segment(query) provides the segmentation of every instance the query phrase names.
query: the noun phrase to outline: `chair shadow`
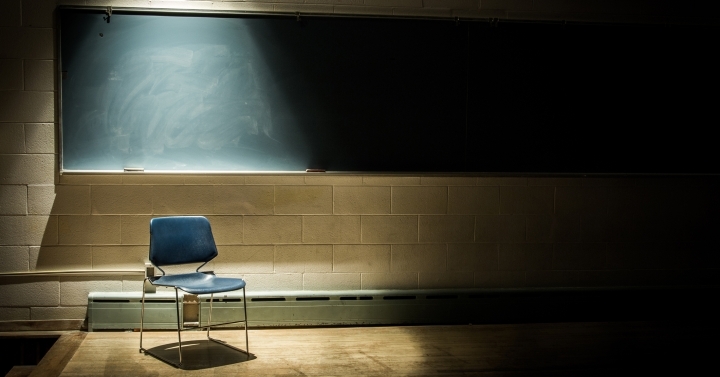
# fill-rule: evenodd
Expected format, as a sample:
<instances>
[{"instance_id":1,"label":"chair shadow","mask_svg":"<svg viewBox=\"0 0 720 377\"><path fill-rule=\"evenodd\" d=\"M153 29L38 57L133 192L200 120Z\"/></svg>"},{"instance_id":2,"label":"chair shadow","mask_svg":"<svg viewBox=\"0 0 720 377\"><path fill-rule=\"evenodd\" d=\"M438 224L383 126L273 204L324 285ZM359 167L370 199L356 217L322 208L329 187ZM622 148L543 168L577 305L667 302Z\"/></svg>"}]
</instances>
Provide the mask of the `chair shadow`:
<instances>
[{"instance_id":1,"label":"chair shadow","mask_svg":"<svg viewBox=\"0 0 720 377\"><path fill-rule=\"evenodd\" d=\"M253 353L247 354L234 350L206 339L198 340L183 341L182 346L182 353L183 361L180 369L187 370L196 370L212 368L244 362L256 359L256 357ZM179 358L178 353L178 342L153 347L147 349L147 356L156 358L171 365L178 362Z\"/></svg>"}]
</instances>

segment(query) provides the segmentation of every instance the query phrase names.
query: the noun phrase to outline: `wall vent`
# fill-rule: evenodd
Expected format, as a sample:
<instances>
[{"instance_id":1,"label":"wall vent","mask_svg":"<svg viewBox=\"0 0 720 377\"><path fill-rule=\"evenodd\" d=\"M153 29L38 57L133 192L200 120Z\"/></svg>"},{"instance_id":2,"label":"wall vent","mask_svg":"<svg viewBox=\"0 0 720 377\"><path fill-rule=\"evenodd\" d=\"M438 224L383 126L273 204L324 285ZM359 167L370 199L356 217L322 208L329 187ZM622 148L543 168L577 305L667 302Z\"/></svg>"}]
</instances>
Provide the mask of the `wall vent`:
<instances>
[{"instance_id":1,"label":"wall vent","mask_svg":"<svg viewBox=\"0 0 720 377\"><path fill-rule=\"evenodd\" d=\"M250 327L349 325L452 324L629 320L660 320L681 318L688 313L695 315L715 316L720 315L708 299L720 293L717 286L699 287L620 287L421 290L247 292L247 307ZM140 310L141 292L93 292L88 295L88 331L137 329L140 325ZM174 329L176 325L175 291L157 289L156 293L146 294L145 327L149 329ZM240 291L215 296L213 302L213 322L224 322L242 319L243 298ZM181 314L186 323L204 323L210 304L209 294L195 297L182 296Z\"/></svg>"}]
</instances>

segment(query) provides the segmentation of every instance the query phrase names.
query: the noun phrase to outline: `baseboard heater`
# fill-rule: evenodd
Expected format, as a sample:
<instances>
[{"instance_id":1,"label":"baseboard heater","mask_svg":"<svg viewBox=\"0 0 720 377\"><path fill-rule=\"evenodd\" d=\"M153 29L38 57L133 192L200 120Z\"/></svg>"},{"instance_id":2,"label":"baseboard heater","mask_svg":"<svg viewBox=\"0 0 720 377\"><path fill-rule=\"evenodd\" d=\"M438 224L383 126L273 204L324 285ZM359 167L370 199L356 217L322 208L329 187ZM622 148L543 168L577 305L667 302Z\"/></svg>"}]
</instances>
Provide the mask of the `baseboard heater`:
<instances>
[{"instance_id":1,"label":"baseboard heater","mask_svg":"<svg viewBox=\"0 0 720 377\"><path fill-rule=\"evenodd\" d=\"M689 312L710 316L719 314L707 297L717 297L718 287L614 287L610 288L561 288L418 290L301 291L281 292L247 292L249 327L416 324L460 324L577 321L676 319ZM131 330L140 328L141 292L91 292L88 297L88 330ZM174 291L146 294L144 327L148 329L175 329L177 322ZM213 305L213 322L224 322L242 318L242 293L227 293L214 296ZM182 295L181 316L187 325L205 324L210 304L210 296Z\"/></svg>"}]
</instances>

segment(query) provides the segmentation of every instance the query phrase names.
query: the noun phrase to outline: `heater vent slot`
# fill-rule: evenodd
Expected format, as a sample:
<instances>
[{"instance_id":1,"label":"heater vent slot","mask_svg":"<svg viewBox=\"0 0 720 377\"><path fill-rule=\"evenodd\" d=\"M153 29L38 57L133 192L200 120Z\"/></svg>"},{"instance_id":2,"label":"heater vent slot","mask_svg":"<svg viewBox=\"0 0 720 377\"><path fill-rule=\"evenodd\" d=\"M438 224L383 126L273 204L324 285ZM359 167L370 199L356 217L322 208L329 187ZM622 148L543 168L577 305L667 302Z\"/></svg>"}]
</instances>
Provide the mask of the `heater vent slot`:
<instances>
[{"instance_id":1,"label":"heater vent slot","mask_svg":"<svg viewBox=\"0 0 720 377\"><path fill-rule=\"evenodd\" d=\"M493 294L487 293L489 294L474 294L468 295L468 298L471 299L485 299L498 296L497 294Z\"/></svg>"},{"instance_id":2,"label":"heater vent slot","mask_svg":"<svg viewBox=\"0 0 720 377\"><path fill-rule=\"evenodd\" d=\"M287 300L283 297L259 297L255 298L252 298L251 301L254 302L278 302L285 301Z\"/></svg>"},{"instance_id":3,"label":"heater vent slot","mask_svg":"<svg viewBox=\"0 0 720 377\"><path fill-rule=\"evenodd\" d=\"M456 295L428 295L427 294L426 299L456 299L459 297Z\"/></svg>"},{"instance_id":4,"label":"heater vent slot","mask_svg":"<svg viewBox=\"0 0 720 377\"><path fill-rule=\"evenodd\" d=\"M297 296L296 301L329 301L330 299L330 297L298 297Z\"/></svg>"},{"instance_id":5,"label":"heater vent slot","mask_svg":"<svg viewBox=\"0 0 720 377\"><path fill-rule=\"evenodd\" d=\"M383 296L383 299L386 300L415 300L416 298L416 296L410 296L398 295L394 295L392 296Z\"/></svg>"}]
</instances>

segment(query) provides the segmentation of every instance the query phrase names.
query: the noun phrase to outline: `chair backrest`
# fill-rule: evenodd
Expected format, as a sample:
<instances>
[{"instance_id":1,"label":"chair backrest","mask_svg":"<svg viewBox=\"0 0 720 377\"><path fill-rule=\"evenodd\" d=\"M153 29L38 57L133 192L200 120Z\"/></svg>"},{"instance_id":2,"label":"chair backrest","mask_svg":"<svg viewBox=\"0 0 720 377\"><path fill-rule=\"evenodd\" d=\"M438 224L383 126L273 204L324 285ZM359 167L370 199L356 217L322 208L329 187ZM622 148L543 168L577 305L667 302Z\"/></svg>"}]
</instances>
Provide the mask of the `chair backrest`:
<instances>
[{"instance_id":1,"label":"chair backrest","mask_svg":"<svg viewBox=\"0 0 720 377\"><path fill-rule=\"evenodd\" d=\"M149 259L156 267L193 263L206 263L216 257L218 253L214 240L209 221L203 216L175 216L155 218L150 220L150 242Z\"/></svg>"}]
</instances>

